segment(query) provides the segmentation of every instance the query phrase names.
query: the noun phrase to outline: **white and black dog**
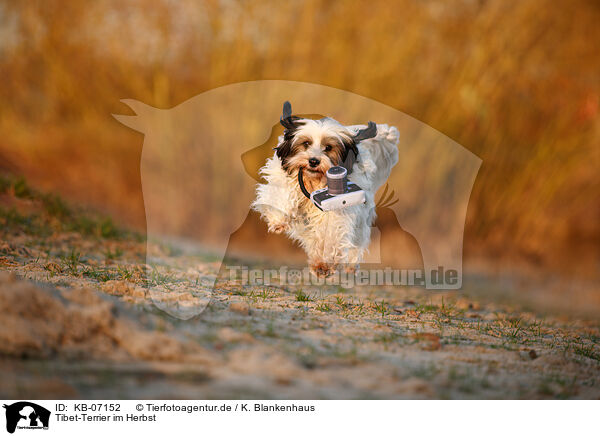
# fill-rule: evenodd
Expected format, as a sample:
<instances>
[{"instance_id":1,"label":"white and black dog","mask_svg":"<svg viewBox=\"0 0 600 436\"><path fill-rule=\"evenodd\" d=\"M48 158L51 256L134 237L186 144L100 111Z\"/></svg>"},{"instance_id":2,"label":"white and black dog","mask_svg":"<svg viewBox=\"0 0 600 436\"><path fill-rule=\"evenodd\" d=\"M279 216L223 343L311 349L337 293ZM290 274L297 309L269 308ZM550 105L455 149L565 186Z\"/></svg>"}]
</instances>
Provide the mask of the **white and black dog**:
<instances>
[{"instance_id":1,"label":"white and black dog","mask_svg":"<svg viewBox=\"0 0 600 436\"><path fill-rule=\"evenodd\" d=\"M308 255L308 261L312 272L321 277L333 274L340 266L351 272L358 267L370 242L371 226L376 217L374 197L377 190L388 178L392 168L398 161L399 129L383 124L345 126L330 117L317 120L293 116L290 103L285 102L281 122L285 129L272 156L259 171L267 183L258 185L256 199L251 205L267 223L270 232L287 234L290 238L298 242ZM329 168L337 165L346 167L349 175L348 180L357 184L366 192L366 203L328 212L321 211L300 190L297 173L301 170L304 183L309 192L326 187L326 173Z\"/></svg>"}]
</instances>

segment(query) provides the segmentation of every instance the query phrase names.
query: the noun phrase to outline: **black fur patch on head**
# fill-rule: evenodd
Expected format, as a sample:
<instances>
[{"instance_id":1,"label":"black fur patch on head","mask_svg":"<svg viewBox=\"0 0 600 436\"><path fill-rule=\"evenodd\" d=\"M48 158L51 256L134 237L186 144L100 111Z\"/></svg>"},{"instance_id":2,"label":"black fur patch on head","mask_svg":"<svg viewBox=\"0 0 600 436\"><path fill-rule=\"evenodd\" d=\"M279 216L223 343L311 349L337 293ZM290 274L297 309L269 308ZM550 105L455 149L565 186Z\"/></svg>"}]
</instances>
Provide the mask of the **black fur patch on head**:
<instances>
[{"instance_id":1,"label":"black fur patch on head","mask_svg":"<svg viewBox=\"0 0 600 436\"><path fill-rule=\"evenodd\" d=\"M288 166L287 162L289 157L293 155L295 152L293 149L293 144L297 130L305 122L299 121L291 128L285 128L283 136L283 141L275 148L277 157L282 161L282 167L286 170L288 170ZM295 117L299 120L299 118Z\"/></svg>"},{"instance_id":2,"label":"black fur patch on head","mask_svg":"<svg viewBox=\"0 0 600 436\"><path fill-rule=\"evenodd\" d=\"M276 154L282 161L286 158L291 154L291 150L292 144L296 129L286 129L284 132L284 140L276 148Z\"/></svg>"},{"instance_id":3,"label":"black fur patch on head","mask_svg":"<svg viewBox=\"0 0 600 436\"><path fill-rule=\"evenodd\" d=\"M292 109L289 101L285 101L283 105L282 115L280 119L280 123L284 128L284 141L275 148L276 154L282 162L283 169L288 169L287 162L288 158L293 154L292 147L293 141L298 127L304 124L299 117L292 115Z\"/></svg>"}]
</instances>

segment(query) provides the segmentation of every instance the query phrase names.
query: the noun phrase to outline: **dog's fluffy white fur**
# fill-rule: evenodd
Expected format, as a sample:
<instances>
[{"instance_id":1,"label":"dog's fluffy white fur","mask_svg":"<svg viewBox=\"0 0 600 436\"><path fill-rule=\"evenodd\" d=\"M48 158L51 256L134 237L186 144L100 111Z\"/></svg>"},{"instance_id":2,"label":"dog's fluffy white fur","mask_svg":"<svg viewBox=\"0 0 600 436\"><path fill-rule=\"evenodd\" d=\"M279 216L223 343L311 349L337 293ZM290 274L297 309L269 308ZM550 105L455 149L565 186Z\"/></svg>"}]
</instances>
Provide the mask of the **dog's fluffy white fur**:
<instances>
[{"instance_id":1,"label":"dog's fluffy white fur","mask_svg":"<svg viewBox=\"0 0 600 436\"><path fill-rule=\"evenodd\" d=\"M305 250L312 272L319 276L328 276L341 266L352 272L361 262L370 242L371 226L376 217L374 197L377 190L388 178L392 168L398 161L398 147L399 133L397 128L383 124L376 125L377 132L374 137L357 142L352 142L358 131L367 127L362 125L345 126L330 118L316 120L294 117L294 128L290 128L281 136L275 153L259 171L267 183L258 185L256 199L251 205L267 223L269 231L277 233L284 232ZM324 187L326 183L325 172L332 166L341 164L340 160L350 151L345 148L349 144L358 149L358 155L348 179L361 187L366 192L366 203L328 212L321 211L301 192L297 178L298 170L302 169L308 191ZM313 157L312 163L321 161L314 170L308 162ZM288 147L285 157L281 151L284 146Z\"/></svg>"}]
</instances>

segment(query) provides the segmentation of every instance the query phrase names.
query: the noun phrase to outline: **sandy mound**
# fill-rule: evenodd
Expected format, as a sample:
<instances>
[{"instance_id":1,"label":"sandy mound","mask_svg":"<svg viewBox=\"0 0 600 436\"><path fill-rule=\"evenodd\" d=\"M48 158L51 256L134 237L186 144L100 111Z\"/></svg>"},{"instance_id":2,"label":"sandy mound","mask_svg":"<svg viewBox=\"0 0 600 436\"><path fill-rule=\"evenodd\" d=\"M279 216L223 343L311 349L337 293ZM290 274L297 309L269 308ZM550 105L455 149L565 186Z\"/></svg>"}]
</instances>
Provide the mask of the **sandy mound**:
<instances>
[{"instance_id":1,"label":"sandy mound","mask_svg":"<svg viewBox=\"0 0 600 436\"><path fill-rule=\"evenodd\" d=\"M185 343L162 332L153 331L142 326L122 307L117 308L114 303L103 298L97 293L89 289L77 289L60 292L50 287L42 287L30 282L19 280L13 275L0 272L0 311L2 318L0 333L0 355L27 358L45 358L50 356L81 359L130 360L194 361L203 360L205 353L197 344Z\"/></svg>"}]
</instances>

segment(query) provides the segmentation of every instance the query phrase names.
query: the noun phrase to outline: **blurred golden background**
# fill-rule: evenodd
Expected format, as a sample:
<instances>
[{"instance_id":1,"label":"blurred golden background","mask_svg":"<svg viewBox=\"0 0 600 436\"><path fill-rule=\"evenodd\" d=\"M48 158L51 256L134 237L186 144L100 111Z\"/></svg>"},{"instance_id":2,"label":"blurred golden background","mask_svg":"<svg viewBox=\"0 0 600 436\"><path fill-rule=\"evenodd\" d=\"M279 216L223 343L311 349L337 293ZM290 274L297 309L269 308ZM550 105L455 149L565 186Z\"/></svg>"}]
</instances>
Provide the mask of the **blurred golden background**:
<instances>
[{"instance_id":1,"label":"blurred golden background","mask_svg":"<svg viewBox=\"0 0 600 436\"><path fill-rule=\"evenodd\" d=\"M119 99L131 98L159 108L171 108L204 91L236 82L269 79L295 80L331 86L374 99L413 116L455 140L484 160L471 196L465 232L465 260L531 266L542 270L563 271L575 278L597 276L600 263L600 186L597 169L600 164L599 78L600 2L588 0L550 2L541 0L369 1L242 2L233 0L177 1L104 0L91 2L19 1L0 1L0 167L1 171L24 175L33 186L59 193L74 203L101 210L134 229L144 229L145 221L139 166L143 136L119 124L110 114L131 112Z\"/></svg>"}]
</instances>

